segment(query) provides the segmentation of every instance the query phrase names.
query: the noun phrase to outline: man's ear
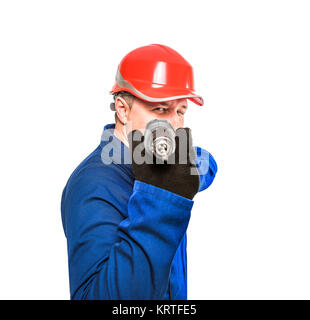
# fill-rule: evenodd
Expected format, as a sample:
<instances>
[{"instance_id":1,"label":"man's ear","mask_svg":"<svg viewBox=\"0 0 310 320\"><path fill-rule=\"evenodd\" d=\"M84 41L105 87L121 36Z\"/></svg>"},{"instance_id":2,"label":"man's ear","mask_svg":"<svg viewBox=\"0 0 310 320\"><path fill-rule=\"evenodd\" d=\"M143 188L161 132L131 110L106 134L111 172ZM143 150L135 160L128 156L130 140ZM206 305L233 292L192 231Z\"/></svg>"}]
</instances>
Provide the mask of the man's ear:
<instances>
[{"instance_id":1,"label":"man's ear","mask_svg":"<svg viewBox=\"0 0 310 320\"><path fill-rule=\"evenodd\" d=\"M115 111L118 118L120 122L124 125L128 122L127 121L130 109L129 106L125 100L121 97L117 97L115 101Z\"/></svg>"}]
</instances>

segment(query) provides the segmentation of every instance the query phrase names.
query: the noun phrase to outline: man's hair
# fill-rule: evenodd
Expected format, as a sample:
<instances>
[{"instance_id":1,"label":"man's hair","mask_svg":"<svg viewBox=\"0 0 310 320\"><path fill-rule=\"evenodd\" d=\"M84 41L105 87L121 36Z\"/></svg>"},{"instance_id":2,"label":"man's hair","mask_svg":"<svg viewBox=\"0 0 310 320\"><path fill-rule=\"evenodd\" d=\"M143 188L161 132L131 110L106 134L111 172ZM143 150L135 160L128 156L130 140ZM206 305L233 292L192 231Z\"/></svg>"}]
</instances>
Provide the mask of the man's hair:
<instances>
[{"instance_id":1,"label":"man's hair","mask_svg":"<svg viewBox=\"0 0 310 320\"><path fill-rule=\"evenodd\" d=\"M130 93L126 91L119 91L113 95L114 100L114 104L118 96L124 99L128 105L131 110L134 101L136 97ZM118 119L116 111L115 112L115 123L116 123Z\"/></svg>"}]
</instances>

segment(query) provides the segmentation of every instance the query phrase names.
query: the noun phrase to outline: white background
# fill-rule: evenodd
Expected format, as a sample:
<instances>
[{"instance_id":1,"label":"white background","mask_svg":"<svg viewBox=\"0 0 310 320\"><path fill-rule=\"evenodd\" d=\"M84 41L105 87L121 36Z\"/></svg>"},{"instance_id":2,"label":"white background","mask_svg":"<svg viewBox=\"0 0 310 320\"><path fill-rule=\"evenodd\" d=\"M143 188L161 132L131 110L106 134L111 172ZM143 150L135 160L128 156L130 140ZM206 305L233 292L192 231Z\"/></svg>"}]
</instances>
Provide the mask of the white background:
<instances>
[{"instance_id":1,"label":"white background","mask_svg":"<svg viewBox=\"0 0 310 320\"><path fill-rule=\"evenodd\" d=\"M195 143L211 152L218 163L218 173L212 187L196 196L188 231L188 299L310 299L309 215L310 154L309 150L310 70L310 46L309 42L310 10L309 1L159 1L27 1L10 1L0 1L0 104L1 108L0 225L0 299L69 299L66 241L61 224L60 205L61 192L73 169L99 144L103 125L113 122L113 114L109 108L111 97L108 92L112 88L117 66L123 56L137 47L153 43L166 44L179 52L194 66L196 91L204 97L206 104L202 108L190 103L186 124L192 128Z\"/></svg>"}]
</instances>

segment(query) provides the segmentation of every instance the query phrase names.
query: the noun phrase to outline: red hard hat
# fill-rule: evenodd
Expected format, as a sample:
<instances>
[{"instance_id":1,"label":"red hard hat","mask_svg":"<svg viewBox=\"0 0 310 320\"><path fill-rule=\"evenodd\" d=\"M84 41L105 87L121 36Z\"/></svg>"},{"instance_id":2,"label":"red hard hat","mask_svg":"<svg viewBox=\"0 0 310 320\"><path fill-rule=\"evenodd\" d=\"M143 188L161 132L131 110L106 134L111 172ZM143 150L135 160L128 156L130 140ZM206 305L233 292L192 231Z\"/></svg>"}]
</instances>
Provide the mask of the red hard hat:
<instances>
[{"instance_id":1,"label":"red hard hat","mask_svg":"<svg viewBox=\"0 0 310 320\"><path fill-rule=\"evenodd\" d=\"M194 89L193 68L181 55L171 48L167 46L158 44L152 44L146 46L140 47L130 52L124 57L120 63L116 74L115 83L110 93L113 94L122 91L127 91L143 100L151 102L160 102L183 98L187 98L200 106L204 105L202 97L196 94Z\"/></svg>"}]
</instances>

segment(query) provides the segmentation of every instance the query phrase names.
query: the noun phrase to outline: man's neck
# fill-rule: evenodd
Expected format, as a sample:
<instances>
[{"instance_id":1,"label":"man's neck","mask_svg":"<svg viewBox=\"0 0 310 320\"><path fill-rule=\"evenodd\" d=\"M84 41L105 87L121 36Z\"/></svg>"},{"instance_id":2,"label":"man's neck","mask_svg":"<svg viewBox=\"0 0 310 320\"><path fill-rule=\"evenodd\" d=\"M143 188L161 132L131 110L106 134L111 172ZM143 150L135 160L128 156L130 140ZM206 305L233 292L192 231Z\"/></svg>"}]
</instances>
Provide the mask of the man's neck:
<instances>
[{"instance_id":1,"label":"man's neck","mask_svg":"<svg viewBox=\"0 0 310 320\"><path fill-rule=\"evenodd\" d=\"M118 121L117 121L115 125L114 131L114 135L122 142L128 147L129 147L128 140L126 135L126 131L124 125Z\"/></svg>"}]
</instances>

